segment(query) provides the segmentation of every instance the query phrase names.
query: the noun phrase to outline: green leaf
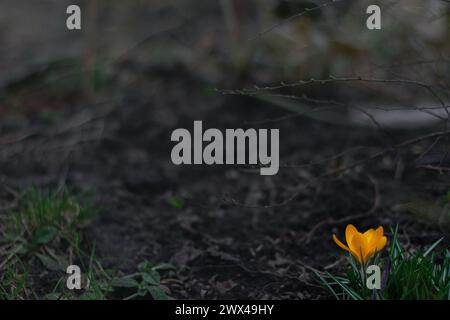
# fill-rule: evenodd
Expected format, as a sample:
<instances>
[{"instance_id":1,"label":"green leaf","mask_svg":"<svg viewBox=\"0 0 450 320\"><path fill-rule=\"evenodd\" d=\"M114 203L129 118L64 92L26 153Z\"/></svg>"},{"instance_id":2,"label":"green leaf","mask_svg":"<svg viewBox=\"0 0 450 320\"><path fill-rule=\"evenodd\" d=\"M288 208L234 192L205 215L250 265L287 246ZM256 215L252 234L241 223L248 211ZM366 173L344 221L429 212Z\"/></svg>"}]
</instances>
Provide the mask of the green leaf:
<instances>
[{"instance_id":1,"label":"green leaf","mask_svg":"<svg viewBox=\"0 0 450 320\"><path fill-rule=\"evenodd\" d=\"M363 298L356 292L343 283L331 274L327 272L327 275L335 281L350 297L355 300L363 300Z\"/></svg>"},{"instance_id":2,"label":"green leaf","mask_svg":"<svg viewBox=\"0 0 450 320\"><path fill-rule=\"evenodd\" d=\"M59 261L49 256L38 253L36 253L36 255L44 266L48 269L54 271L63 271L67 270L65 268L67 265L68 264L61 261Z\"/></svg>"},{"instance_id":3,"label":"green leaf","mask_svg":"<svg viewBox=\"0 0 450 320\"><path fill-rule=\"evenodd\" d=\"M167 300L168 298L166 294L162 288L158 286L149 286L147 289L155 300Z\"/></svg>"},{"instance_id":4,"label":"green leaf","mask_svg":"<svg viewBox=\"0 0 450 320\"><path fill-rule=\"evenodd\" d=\"M167 263L164 263L160 264L152 268L152 270L156 271L161 270L175 270L176 268L173 264Z\"/></svg>"},{"instance_id":5,"label":"green leaf","mask_svg":"<svg viewBox=\"0 0 450 320\"><path fill-rule=\"evenodd\" d=\"M441 238L431 245L426 251L423 256L426 257L429 253L433 251L436 246L445 238L443 237Z\"/></svg>"},{"instance_id":6,"label":"green leaf","mask_svg":"<svg viewBox=\"0 0 450 320\"><path fill-rule=\"evenodd\" d=\"M168 204L173 208L178 209L182 209L184 205L184 202L180 198L173 196L172 196L168 198Z\"/></svg>"},{"instance_id":7,"label":"green leaf","mask_svg":"<svg viewBox=\"0 0 450 320\"><path fill-rule=\"evenodd\" d=\"M150 272L154 266L153 265L153 264L148 261L142 261L138 266L138 270L144 273Z\"/></svg>"},{"instance_id":8,"label":"green leaf","mask_svg":"<svg viewBox=\"0 0 450 320\"><path fill-rule=\"evenodd\" d=\"M127 276L120 278L114 278L112 281L111 285L114 287L130 288L139 287L139 284L133 277Z\"/></svg>"},{"instance_id":9,"label":"green leaf","mask_svg":"<svg viewBox=\"0 0 450 320\"><path fill-rule=\"evenodd\" d=\"M316 276L321 282L333 295L337 300L341 300L340 299L338 295L331 286L317 271L313 270L313 271Z\"/></svg>"},{"instance_id":10,"label":"green leaf","mask_svg":"<svg viewBox=\"0 0 450 320\"><path fill-rule=\"evenodd\" d=\"M37 229L34 233L33 239L35 243L42 245L46 244L51 241L56 237L57 233L57 232L56 228L49 226L45 227L42 227Z\"/></svg>"},{"instance_id":11,"label":"green leaf","mask_svg":"<svg viewBox=\"0 0 450 320\"><path fill-rule=\"evenodd\" d=\"M152 285L159 285L160 281L160 276L158 272L154 271L150 271L150 272L142 274L142 277L145 283Z\"/></svg>"}]
</instances>

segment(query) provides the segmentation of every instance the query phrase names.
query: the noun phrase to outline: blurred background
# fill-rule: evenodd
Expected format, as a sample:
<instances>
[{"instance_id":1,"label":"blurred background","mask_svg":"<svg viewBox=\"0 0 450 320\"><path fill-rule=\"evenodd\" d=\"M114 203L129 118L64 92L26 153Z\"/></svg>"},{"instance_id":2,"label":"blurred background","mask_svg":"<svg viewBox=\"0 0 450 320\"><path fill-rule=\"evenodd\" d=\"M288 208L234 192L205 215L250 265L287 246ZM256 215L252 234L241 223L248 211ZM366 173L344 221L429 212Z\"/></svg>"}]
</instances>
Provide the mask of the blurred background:
<instances>
[{"instance_id":1,"label":"blurred background","mask_svg":"<svg viewBox=\"0 0 450 320\"><path fill-rule=\"evenodd\" d=\"M367 1L225 1L137 1L99 1L44 1L31 5L26 1L1 1L1 85L5 96L17 95L26 79L29 91L38 85L41 99L52 99L50 91L58 91L60 96L78 97L76 90L99 94L111 80L126 76L117 72L129 61L141 70L147 69L174 70L183 68L205 83L239 89L230 85L262 84L303 80L311 78L322 79L332 75L356 76L378 78L402 78L447 86L449 41L448 3L439 0L427 1L377 1L382 8L382 31L368 30L366 26L366 8L373 2ZM70 31L65 27L66 9L71 4L79 4L82 8L82 31ZM396 88L383 88L382 93L393 99L403 100L404 104L417 104L416 88L400 90ZM381 96L377 93L357 91L351 94L364 95ZM23 107L31 106L29 101Z\"/></svg>"}]
</instances>

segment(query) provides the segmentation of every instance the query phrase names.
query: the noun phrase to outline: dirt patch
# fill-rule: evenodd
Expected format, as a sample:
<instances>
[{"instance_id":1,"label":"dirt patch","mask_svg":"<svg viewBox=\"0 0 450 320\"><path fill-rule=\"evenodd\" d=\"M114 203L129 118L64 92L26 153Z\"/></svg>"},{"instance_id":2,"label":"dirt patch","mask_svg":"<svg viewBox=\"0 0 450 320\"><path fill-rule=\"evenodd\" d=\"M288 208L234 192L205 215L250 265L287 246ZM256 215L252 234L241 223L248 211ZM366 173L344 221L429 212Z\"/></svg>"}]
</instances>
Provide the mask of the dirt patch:
<instances>
[{"instance_id":1,"label":"dirt patch","mask_svg":"<svg viewBox=\"0 0 450 320\"><path fill-rule=\"evenodd\" d=\"M393 210L394 206L421 188L419 180L427 176L431 185L434 178L408 165L404 172L409 188L394 177L395 154L372 162L367 166L317 179L322 174L368 155L363 152L346 158L322 162L350 145L378 143L381 138L376 130L355 129L350 132L344 127L327 125L300 117L274 122L264 122L287 114L280 109L251 99L218 95L204 96L204 83L185 74L168 72L164 78L154 70L136 75L137 82L122 88L122 99L87 108L80 106L64 113L56 124L37 116L32 117L27 128L19 126L10 134L12 140L2 149L1 176L4 185L19 190L34 184L40 187L56 187L62 184L74 189L93 193L103 212L87 228L88 239L95 242L104 266L130 272L144 259L154 262L172 262L177 269L164 275L173 298L190 298L313 299L326 297L316 286L309 268L326 269L342 268L341 253L330 240L332 232L342 234L346 224L350 222L362 227L382 225L388 228L399 223L413 246L436 238L443 232L431 222L421 223L410 217ZM282 166L278 175L271 177L260 176L254 169L236 166L174 166L170 159L170 135L173 129L180 127L191 128L195 119L202 119L205 126L220 128L254 127L279 128L282 141L280 155ZM20 137L18 132L35 132L48 132ZM170 201L174 196L181 205L173 205Z\"/></svg>"},{"instance_id":2,"label":"dirt patch","mask_svg":"<svg viewBox=\"0 0 450 320\"><path fill-rule=\"evenodd\" d=\"M311 269L340 271L344 266L343 254L330 238L333 233L342 235L347 224L352 223L362 229L383 225L387 231L399 224L401 241L409 249L432 243L449 232L449 217L441 214L449 199L450 180L447 173L419 168L414 161L432 145L448 151L447 141L428 139L399 148L390 148L427 132L420 130L390 130L388 135L378 128L358 127L295 113L289 108L242 95L226 95L214 90L249 88L315 76L326 79L326 86L314 80L310 87L294 88L274 93L293 94L302 102L329 107L336 101L360 103L368 109L375 104L413 107L424 101L432 106L426 87L387 83L331 83L330 74L368 74L372 77L415 79L432 83L448 97L447 60L427 57L443 57L447 46L444 19L434 19L433 29L428 21L369 35L352 16L361 17L363 4L328 6L303 19L281 20L297 14L304 4L285 1L270 1L262 6L258 0L242 4L238 1L153 1L148 2L98 1L98 9L87 9L85 21L96 22L98 29L69 34L62 28L66 2L46 1L37 7L19 0L13 5L0 0L1 21L0 44L0 215L15 205L16 195L31 186L53 189L67 187L77 192L90 192L101 212L84 230L89 242L95 245L103 266L127 273L133 272L143 259L157 263L171 262L177 269L163 273L163 282L172 298L235 299L321 299L327 297L314 281ZM275 176L260 176L257 168L242 166L174 166L170 160L172 131L177 128L192 129L194 120L201 120L207 128L275 128L280 130L280 172ZM435 12L411 5L411 11L425 19ZM409 21L419 21L396 11L384 21L396 24L400 15ZM351 116L341 108L334 114L345 120ZM89 82L99 91L87 93L84 86ZM389 37L397 39L395 47L385 47ZM33 16L25 25L13 27L27 16ZM402 109L396 119L390 114L382 119L396 120L403 117ZM427 27L426 35L416 36L423 26ZM389 150L370 160L379 150ZM408 7L394 6L395 11Z\"/></svg>"}]
</instances>

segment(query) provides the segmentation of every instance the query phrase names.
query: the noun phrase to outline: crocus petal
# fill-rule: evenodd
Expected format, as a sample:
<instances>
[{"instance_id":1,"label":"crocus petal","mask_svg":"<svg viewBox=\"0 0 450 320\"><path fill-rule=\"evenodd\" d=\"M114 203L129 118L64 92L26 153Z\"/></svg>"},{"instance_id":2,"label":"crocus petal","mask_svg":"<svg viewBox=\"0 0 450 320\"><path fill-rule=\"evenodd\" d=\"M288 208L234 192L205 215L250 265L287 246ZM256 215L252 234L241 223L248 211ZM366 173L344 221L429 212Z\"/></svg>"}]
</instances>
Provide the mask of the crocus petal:
<instances>
[{"instance_id":1,"label":"crocus petal","mask_svg":"<svg viewBox=\"0 0 450 320\"><path fill-rule=\"evenodd\" d=\"M372 238L375 231L375 230L371 228L372 229L370 229L363 233L363 234L366 238L368 241L369 242L370 242Z\"/></svg>"},{"instance_id":2,"label":"crocus petal","mask_svg":"<svg viewBox=\"0 0 450 320\"><path fill-rule=\"evenodd\" d=\"M353 242L352 241L354 235L359 233L355 226L352 225L352 224L348 224L345 231L345 236L347 244L349 245Z\"/></svg>"},{"instance_id":3,"label":"crocus petal","mask_svg":"<svg viewBox=\"0 0 450 320\"><path fill-rule=\"evenodd\" d=\"M377 251L376 252L376 247L370 247L370 249L366 252L364 256L364 260L365 262L369 261L372 256L374 256L374 255Z\"/></svg>"},{"instance_id":4,"label":"crocus petal","mask_svg":"<svg viewBox=\"0 0 450 320\"><path fill-rule=\"evenodd\" d=\"M368 244L368 250L364 256L364 260L367 262L370 258L383 249L387 242L387 238L383 235L383 227L378 227L374 232Z\"/></svg>"},{"instance_id":5,"label":"crocus petal","mask_svg":"<svg viewBox=\"0 0 450 320\"><path fill-rule=\"evenodd\" d=\"M386 236L382 236L380 240L377 245L376 250L376 251L380 251L386 246L387 242L387 238Z\"/></svg>"},{"instance_id":6,"label":"crocus petal","mask_svg":"<svg viewBox=\"0 0 450 320\"><path fill-rule=\"evenodd\" d=\"M364 257L366 256L368 249L368 247L366 239L362 234L358 233L357 233L353 236L352 241L349 245L350 251L357 259L359 263L364 264L365 262Z\"/></svg>"},{"instance_id":7,"label":"crocus petal","mask_svg":"<svg viewBox=\"0 0 450 320\"><path fill-rule=\"evenodd\" d=\"M343 249L347 251L350 251L349 247L348 247L339 240L335 234L333 234L333 239L336 244Z\"/></svg>"},{"instance_id":8,"label":"crocus petal","mask_svg":"<svg viewBox=\"0 0 450 320\"><path fill-rule=\"evenodd\" d=\"M370 242L371 246L376 247L378 243L381 239L383 235L384 231L382 226L379 226L374 232L369 242Z\"/></svg>"}]
</instances>

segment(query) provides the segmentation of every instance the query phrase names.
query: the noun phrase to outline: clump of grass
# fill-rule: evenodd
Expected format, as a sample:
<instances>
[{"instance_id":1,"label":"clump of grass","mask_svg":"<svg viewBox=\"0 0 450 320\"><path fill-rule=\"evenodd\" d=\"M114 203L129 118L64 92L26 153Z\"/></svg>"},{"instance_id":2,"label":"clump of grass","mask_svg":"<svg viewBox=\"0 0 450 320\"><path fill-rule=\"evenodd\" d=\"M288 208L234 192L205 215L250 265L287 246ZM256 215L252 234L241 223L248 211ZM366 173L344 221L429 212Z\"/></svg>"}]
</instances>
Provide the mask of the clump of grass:
<instances>
[{"instance_id":1,"label":"clump of grass","mask_svg":"<svg viewBox=\"0 0 450 320\"><path fill-rule=\"evenodd\" d=\"M95 257L94 250L90 254L86 254L83 248L89 247L82 239L81 226L98 211L87 199L66 190L56 191L43 191L33 187L23 193L20 197L16 207L0 217L0 243L4 249L0 254L0 298L7 299L56 298L60 299L80 297L84 295L91 295L97 299L104 298L109 289L106 282L111 279L103 270ZM66 267L71 264L81 264L89 280L90 286L81 292L76 293L65 288ZM59 279L55 288L51 290L51 284L54 279Z\"/></svg>"},{"instance_id":2,"label":"clump of grass","mask_svg":"<svg viewBox=\"0 0 450 320\"><path fill-rule=\"evenodd\" d=\"M106 300L113 291L112 280L113 280L113 276L110 271L105 271L102 266L95 253L95 249L94 247L89 255L80 249L80 244L77 244L74 249L80 267L83 271L82 278L82 290L68 290L66 286L66 277L60 277L57 283L51 292L47 293L43 296L44 299L55 300Z\"/></svg>"},{"instance_id":3,"label":"clump of grass","mask_svg":"<svg viewBox=\"0 0 450 320\"><path fill-rule=\"evenodd\" d=\"M385 299L421 299L450 300L450 251L447 249L436 253L435 249L443 239L437 241L426 250L420 249L413 253L409 253L401 246L397 236L397 232L395 232L389 254L390 266L389 276L384 293Z\"/></svg>"},{"instance_id":4,"label":"clump of grass","mask_svg":"<svg viewBox=\"0 0 450 320\"><path fill-rule=\"evenodd\" d=\"M80 226L84 222L96 212L95 208L87 201L82 203L80 197L72 194L66 190L56 191L41 191L36 188L32 188L24 193L21 198L17 209L12 211L7 222L7 230L6 235L12 237L21 239L38 247L47 243L57 238L61 238L71 242L73 242Z\"/></svg>"},{"instance_id":5,"label":"clump of grass","mask_svg":"<svg viewBox=\"0 0 450 320\"><path fill-rule=\"evenodd\" d=\"M138 273L118 277L116 272L105 271L95 253L95 244L90 244L83 239L82 228L97 211L88 198L77 195L66 190L58 191L44 191L32 188L22 194L16 207L0 217L0 299L46 299L69 300L77 299L90 300L99 300L118 297L131 299L150 296L154 299L168 299L161 281L159 271L172 266L164 264L155 267L148 262L141 263L138 267ZM82 290L68 290L66 286L67 267L72 264L78 265L82 271ZM117 289L124 287L134 290L131 295L125 295L117 294Z\"/></svg>"},{"instance_id":6,"label":"clump of grass","mask_svg":"<svg viewBox=\"0 0 450 320\"><path fill-rule=\"evenodd\" d=\"M365 299L388 300L450 300L450 251L447 249L437 252L436 249L443 239L438 240L426 249L419 249L413 252L405 250L398 238L397 227L393 232L388 257L384 258L378 256L374 259L372 264L378 265L383 271L381 289L367 289L364 276L365 270L361 270L361 266L357 264L353 257L349 256L349 266L344 276L336 276L326 272L314 271L320 285L324 288L336 299L342 299L361 300Z\"/></svg>"},{"instance_id":7,"label":"clump of grass","mask_svg":"<svg viewBox=\"0 0 450 320\"><path fill-rule=\"evenodd\" d=\"M7 264L0 274L0 300L4 300L25 299L32 298L35 293L30 289L30 285L32 281L28 270L26 270L19 260L17 265L11 264Z\"/></svg>"}]
</instances>

